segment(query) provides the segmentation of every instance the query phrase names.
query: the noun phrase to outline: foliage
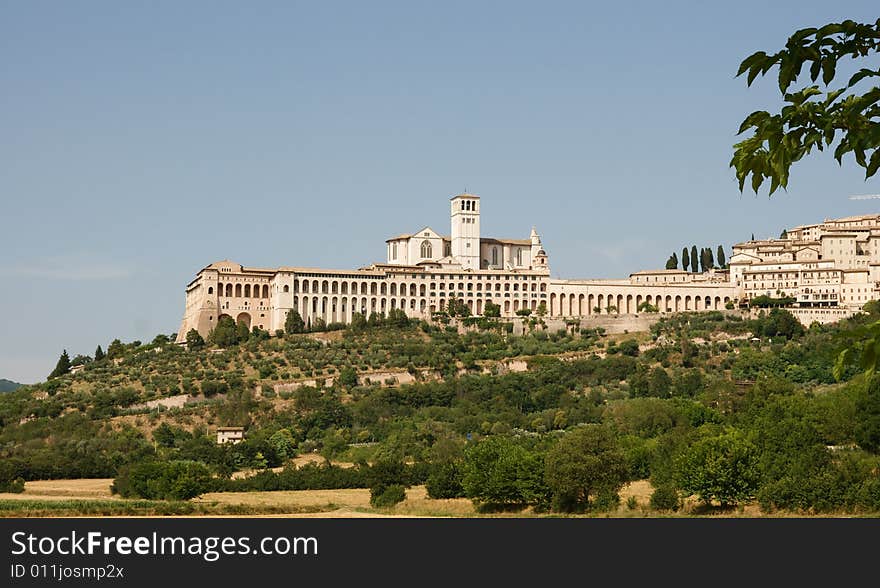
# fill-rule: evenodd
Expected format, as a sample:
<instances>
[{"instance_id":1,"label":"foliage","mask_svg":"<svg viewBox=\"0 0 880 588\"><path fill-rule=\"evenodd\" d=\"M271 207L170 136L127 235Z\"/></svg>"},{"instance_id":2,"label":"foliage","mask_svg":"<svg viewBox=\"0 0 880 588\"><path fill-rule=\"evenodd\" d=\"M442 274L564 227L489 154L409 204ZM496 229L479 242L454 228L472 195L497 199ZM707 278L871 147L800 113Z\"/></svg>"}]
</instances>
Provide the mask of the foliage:
<instances>
[{"instance_id":1,"label":"foliage","mask_svg":"<svg viewBox=\"0 0 880 588\"><path fill-rule=\"evenodd\" d=\"M192 498L211 489L212 482L210 470L204 464L191 461L171 461L167 462L149 462L137 464L124 468L113 482L112 490L124 498L137 497L149 499L184 500Z\"/></svg>"},{"instance_id":2,"label":"foliage","mask_svg":"<svg viewBox=\"0 0 880 588\"><path fill-rule=\"evenodd\" d=\"M227 348L235 345L238 341L236 333L236 327L235 323L231 317L224 315L219 318L216 325L212 330L208 337L208 343L214 345Z\"/></svg>"},{"instance_id":3,"label":"foliage","mask_svg":"<svg viewBox=\"0 0 880 588\"><path fill-rule=\"evenodd\" d=\"M290 310L287 314L284 325L284 330L286 334L294 334L303 333L305 330L305 323L301 316L297 310Z\"/></svg>"},{"instance_id":4,"label":"foliage","mask_svg":"<svg viewBox=\"0 0 880 588\"><path fill-rule=\"evenodd\" d=\"M670 510L675 511L679 509L681 502L677 491L673 485L665 484L656 488L652 493L650 499L650 507L656 510Z\"/></svg>"},{"instance_id":5,"label":"foliage","mask_svg":"<svg viewBox=\"0 0 880 588\"><path fill-rule=\"evenodd\" d=\"M616 495L626 480L628 471L625 458L610 430L600 425L587 425L568 432L547 454L545 461L545 481L551 492L554 508L568 512L588 510L591 506L591 495L594 501Z\"/></svg>"},{"instance_id":6,"label":"foliage","mask_svg":"<svg viewBox=\"0 0 880 588\"><path fill-rule=\"evenodd\" d=\"M405 500L406 496L406 492L404 486L399 484L392 484L387 486L371 488L370 503L374 508L389 508Z\"/></svg>"},{"instance_id":7,"label":"foliage","mask_svg":"<svg viewBox=\"0 0 880 588\"><path fill-rule=\"evenodd\" d=\"M678 260L677 255L673 252L668 259L665 266L666 270L672 270L677 269L678 265Z\"/></svg>"},{"instance_id":8,"label":"foliage","mask_svg":"<svg viewBox=\"0 0 880 588\"><path fill-rule=\"evenodd\" d=\"M686 492L696 494L700 499L707 503L714 499L719 501L723 507L752 499L757 492L760 479L757 449L741 431L731 430L718 435L701 439L691 446L675 463L677 486Z\"/></svg>"},{"instance_id":9,"label":"foliage","mask_svg":"<svg viewBox=\"0 0 880 588\"><path fill-rule=\"evenodd\" d=\"M479 506L485 508L534 505L547 503L548 492L543 479L543 456L535 453L511 438L493 436L466 448L464 461L462 465L462 486L466 496Z\"/></svg>"},{"instance_id":10,"label":"foliage","mask_svg":"<svg viewBox=\"0 0 880 588\"><path fill-rule=\"evenodd\" d=\"M65 348L62 353L53 371L49 374L48 379L55 378L69 373L71 366L71 360Z\"/></svg>"},{"instance_id":11,"label":"foliage","mask_svg":"<svg viewBox=\"0 0 880 588\"><path fill-rule=\"evenodd\" d=\"M856 164L865 169L866 179L874 175L880 167L880 88L875 85L860 93L856 87L864 80L880 77L880 68L864 67L851 76L844 86L832 87L839 61L845 58L864 59L877 54L880 49L880 18L875 23L863 24L851 20L798 30L789 37L784 49L769 55L762 50L752 54L741 63L737 75L747 74L747 85L751 85L758 74L764 75L778 66L778 87L786 104L777 115L762 110L751 113L740 126L738 134L754 128L753 134L737 144L730 164L735 170L741 192L747 179L751 176L751 186L756 194L766 178L770 180L769 194L773 194L778 187L787 188L791 166L815 149L821 151L832 146L839 136L839 141L834 151L834 157L840 164L844 155L853 153ZM806 64L811 82L816 82L821 73L824 90L815 84L792 90Z\"/></svg>"},{"instance_id":12,"label":"foliage","mask_svg":"<svg viewBox=\"0 0 880 588\"><path fill-rule=\"evenodd\" d=\"M193 351L198 350L204 347L205 343L203 338L196 329L190 329L186 335L186 339L187 349Z\"/></svg>"},{"instance_id":13,"label":"foliage","mask_svg":"<svg viewBox=\"0 0 880 588\"><path fill-rule=\"evenodd\" d=\"M777 298L774 298L767 295L760 295L749 300L749 306L758 308L779 307L789 306L795 303L796 299L792 297L785 296Z\"/></svg>"},{"instance_id":14,"label":"foliage","mask_svg":"<svg viewBox=\"0 0 880 588\"><path fill-rule=\"evenodd\" d=\"M446 461L432 465L431 471L426 482L426 488L428 496L435 499L457 498L466 496L462 483L461 467L460 462L452 461Z\"/></svg>"},{"instance_id":15,"label":"foliage","mask_svg":"<svg viewBox=\"0 0 880 588\"><path fill-rule=\"evenodd\" d=\"M793 339L802 336L805 331L803 326L797 318L792 315L789 311L781 308L772 308L767 315L761 315L750 323L753 333L757 336L775 337L779 336L783 336L788 339Z\"/></svg>"},{"instance_id":16,"label":"foliage","mask_svg":"<svg viewBox=\"0 0 880 588\"><path fill-rule=\"evenodd\" d=\"M5 493L22 493L24 490L25 481L18 473L13 464L5 460L0 460L0 492Z\"/></svg>"},{"instance_id":17,"label":"foliage","mask_svg":"<svg viewBox=\"0 0 880 588\"><path fill-rule=\"evenodd\" d=\"M861 448L872 453L880 453L880 376L874 374L867 385L863 387L855 405L856 421L856 427L854 433L854 438Z\"/></svg>"}]
</instances>

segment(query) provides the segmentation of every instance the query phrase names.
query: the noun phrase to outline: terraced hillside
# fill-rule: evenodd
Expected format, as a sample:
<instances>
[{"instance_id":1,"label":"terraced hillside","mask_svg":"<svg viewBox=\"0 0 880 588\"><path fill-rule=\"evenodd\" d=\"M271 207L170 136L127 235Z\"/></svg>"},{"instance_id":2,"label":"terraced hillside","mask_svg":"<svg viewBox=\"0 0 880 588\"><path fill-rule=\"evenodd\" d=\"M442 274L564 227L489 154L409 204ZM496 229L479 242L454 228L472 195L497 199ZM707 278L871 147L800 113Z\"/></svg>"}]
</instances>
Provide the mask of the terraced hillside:
<instances>
[{"instance_id":1,"label":"terraced hillside","mask_svg":"<svg viewBox=\"0 0 880 588\"><path fill-rule=\"evenodd\" d=\"M116 496L177 501L215 493L368 488L374 508L390 507L405 497L405 488L424 488L423 499L469 499L478 512L517 511L605 512L622 507L620 489L642 479L653 490L650 499L629 498L627 507L670 513L686 504L721 510L752 503L769 512L876 512L880 503L877 448L872 442L873 387L850 366L837 383L832 373L840 334L880 317L871 312L838 326L803 327L779 309L752 321L733 312L671 315L660 320L650 332L614 335L571 327L550 333L534 322L523 336L513 335L503 323L470 321L468 326L378 319L338 331L270 336L263 332L241 333L223 346L178 347L161 334L151 344L113 342L102 360L84 362L79 371L0 396L1 483L14 490L21 480L112 478ZM244 427L244 442L218 446L214 432L218 426Z\"/></svg>"}]
</instances>

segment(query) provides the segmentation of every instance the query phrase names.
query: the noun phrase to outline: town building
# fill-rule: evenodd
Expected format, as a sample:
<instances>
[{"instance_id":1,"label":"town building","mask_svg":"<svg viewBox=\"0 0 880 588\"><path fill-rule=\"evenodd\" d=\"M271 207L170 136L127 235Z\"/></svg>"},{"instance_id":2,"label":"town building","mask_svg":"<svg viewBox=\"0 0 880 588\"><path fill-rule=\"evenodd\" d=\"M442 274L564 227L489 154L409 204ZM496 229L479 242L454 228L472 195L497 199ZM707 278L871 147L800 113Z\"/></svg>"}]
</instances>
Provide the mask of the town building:
<instances>
[{"instance_id":1,"label":"town building","mask_svg":"<svg viewBox=\"0 0 880 588\"><path fill-rule=\"evenodd\" d=\"M482 315L488 301L500 306L502 316L511 317L525 308L536 312L543 302L548 316L573 318L652 311L667 313L726 309L763 295L795 298L801 320L826 322L851 315L880 292L880 214L829 220L788 230L778 239L748 241L734 245L728 268L696 273L679 270L638 271L622 279L563 279L551 277L548 252L534 226L526 239L483 237L480 230L482 203L478 196L464 193L450 199L450 232L446 236L427 226L386 240L386 260L357 269L327 269L293 266L258 269L227 260L206 265L186 287L185 312L176 341L183 342L190 328L206 337L224 314L249 328L258 327L272 333L283 328L288 313L296 309L307 325L351 322L354 314L386 313L400 308L410 317L428 319L454 298L466 303L472 314Z\"/></svg>"}]
</instances>

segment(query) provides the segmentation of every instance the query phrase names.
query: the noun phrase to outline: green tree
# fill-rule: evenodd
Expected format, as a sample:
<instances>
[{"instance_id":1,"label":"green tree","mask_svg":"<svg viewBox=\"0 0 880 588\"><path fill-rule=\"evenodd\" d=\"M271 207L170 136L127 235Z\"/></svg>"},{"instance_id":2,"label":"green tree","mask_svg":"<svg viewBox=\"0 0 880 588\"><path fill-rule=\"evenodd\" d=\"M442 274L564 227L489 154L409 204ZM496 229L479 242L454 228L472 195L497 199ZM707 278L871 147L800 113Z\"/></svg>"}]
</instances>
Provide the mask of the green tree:
<instances>
[{"instance_id":1,"label":"green tree","mask_svg":"<svg viewBox=\"0 0 880 588\"><path fill-rule=\"evenodd\" d=\"M65 348L60 356L53 371L49 374L48 379L52 379L69 373L71 366L71 361Z\"/></svg>"},{"instance_id":2,"label":"green tree","mask_svg":"<svg viewBox=\"0 0 880 588\"><path fill-rule=\"evenodd\" d=\"M880 86L859 86L862 81L880 77L880 69L871 60L880 50L880 19L873 23L865 24L850 20L797 30L788 39L784 49L772 54L760 50L743 60L736 75L746 74L749 87L759 74L763 76L778 66L778 86L785 104L777 114L757 110L747 116L739 128L738 135L753 129L753 134L734 145L734 154L729 165L735 169L741 192L748 178L756 194L765 179L769 179L771 196L779 187L787 188L791 166L815 149L819 151L829 148L839 139L833 155L840 164L845 154L852 153L856 164L865 169L865 179L872 177L880 167L880 106ZM867 65L852 75L843 86L832 87L838 62L844 58L868 60ZM804 66L808 66L810 83L798 88L797 84ZM815 83L821 75L824 89Z\"/></svg>"},{"instance_id":3,"label":"green tree","mask_svg":"<svg viewBox=\"0 0 880 588\"><path fill-rule=\"evenodd\" d=\"M485 317L500 317L501 313L501 306L490 301L486 301L484 308L484 313L483 313Z\"/></svg>"},{"instance_id":4,"label":"green tree","mask_svg":"<svg viewBox=\"0 0 880 588\"><path fill-rule=\"evenodd\" d=\"M101 360L104 359L105 355L100 345L98 345L95 351L94 355L94 359L96 362Z\"/></svg>"},{"instance_id":5,"label":"green tree","mask_svg":"<svg viewBox=\"0 0 880 588\"><path fill-rule=\"evenodd\" d=\"M552 494L554 508L567 512L588 510L597 498L602 502L617 502L607 497L616 497L627 477L628 469L625 457L614 436L606 427L599 425L585 425L568 432L548 453L545 460L545 480Z\"/></svg>"},{"instance_id":6,"label":"green tree","mask_svg":"<svg viewBox=\"0 0 880 588\"><path fill-rule=\"evenodd\" d=\"M677 269L678 265L678 260L677 255L673 252L671 256L668 259L665 266L667 270L672 270Z\"/></svg>"},{"instance_id":7,"label":"green tree","mask_svg":"<svg viewBox=\"0 0 880 588\"><path fill-rule=\"evenodd\" d=\"M687 246L682 249L682 259L681 257L682 264L682 269L687 272L690 264L690 257Z\"/></svg>"},{"instance_id":8,"label":"green tree","mask_svg":"<svg viewBox=\"0 0 880 588\"><path fill-rule=\"evenodd\" d=\"M268 443L272 448L280 461L295 457L297 453L296 448L296 442L290 430L286 428L282 428L271 435L268 439Z\"/></svg>"},{"instance_id":9,"label":"green tree","mask_svg":"<svg viewBox=\"0 0 880 588\"><path fill-rule=\"evenodd\" d=\"M352 332L359 333L363 332L368 326L367 320L363 313L356 312L352 314L352 319L349 327Z\"/></svg>"},{"instance_id":10,"label":"green tree","mask_svg":"<svg viewBox=\"0 0 880 588\"><path fill-rule=\"evenodd\" d=\"M347 366L342 368L339 372L339 383L343 386L350 389L358 385L358 380L357 373L351 366Z\"/></svg>"},{"instance_id":11,"label":"green tree","mask_svg":"<svg viewBox=\"0 0 880 588\"><path fill-rule=\"evenodd\" d=\"M787 239L788 236L787 231L788 230L783 229L781 233L779 238L782 239Z\"/></svg>"},{"instance_id":12,"label":"green tree","mask_svg":"<svg viewBox=\"0 0 880 588\"><path fill-rule=\"evenodd\" d=\"M669 398L672 385L672 380L664 368L660 366L656 366L651 372L649 378L649 392L650 396L662 398Z\"/></svg>"},{"instance_id":13,"label":"green tree","mask_svg":"<svg viewBox=\"0 0 880 588\"><path fill-rule=\"evenodd\" d=\"M434 499L457 498L466 496L461 481L461 473L460 462L456 461L443 461L443 462L432 464L430 472L426 482L426 489L429 497Z\"/></svg>"},{"instance_id":14,"label":"green tree","mask_svg":"<svg viewBox=\"0 0 880 588\"><path fill-rule=\"evenodd\" d=\"M248 341L250 337L251 333L248 328L244 321L237 323L235 329L235 338L238 343L242 343Z\"/></svg>"},{"instance_id":15,"label":"green tree","mask_svg":"<svg viewBox=\"0 0 880 588\"><path fill-rule=\"evenodd\" d=\"M691 269L692 273L699 273L699 259L696 246L694 245L691 249L690 255L691 265Z\"/></svg>"},{"instance_id":16,"label":"green tree","mask_svg":"<svg viewBox=\"0 0 880 588\"><path fill-rule=\"evenodd\" d=\"M709 270L710 269L715 267L715 262L713 253L710 247L706 247L706 253L708 265Z\"/></svg>"},{"instance_id":17,"label":"green tree","mask_svg":"<svg viewBox=\"0 0 880 588\"><path fill-rule=\"evenodd\" d=\"M863 387L856 402L856 425L854 433L855 440L862 449L874 453L880 453L880 376L874 375L870 380L867 386Z\"/></svg>"},{"instance_id":18,"label":"green tree","mask_svg":"<svg viewBox=\"0 0 880 588\"><path fill-rule=\"evenodd\" d=\"M236 344L237 340L236 335L236 325L232 318L227 315L223 315L218 320L217 324L208 336L208 342L216 346L227 348Z\"/></svg>"},{"instance_id":19,"label":"green tree","mask_svg":"<svg viewBox=\"0 0 880 588\"><path fill-rule=\"evenodd\" d=\"M203 338L197 330L193 328L188 331L186 337L187 350L197 350L203 348L205 344L205 342Z\"/></svg>"},{"instance_id":20,"label":"green tree","mask_svg":"<svg viewBox=\"0 0 880 588\"><path fill-rule=\"evenodd\" d=\"M547 306L545 301L541 301L538 305L536 309L536 314L538 317L542 317L546 316L547 312Z\"/></svg>"},{"instance_id":21,"label":"green tree","mask_svg":"<svg viewBox=\"0 0 880 588\"><path fill-rule=\"evenodd\" d=\"M111 359L115 359L120 358L124 355L125 351L125 347L119 339L114 339L108 347L106 358Z\"/></svg>"},{"instance_id":22,"label":"green tree","mask_svg":"<svg viewBox=\"0 0 880 588\"><path fill-rule=\"evenodd\" d=\"M479 507L513 505L523 506L546 501L546 491L543 480L543 459L508 437L493 436L467 447L462 465L462 486L466 495Z\"/></svg>"},{"instance_id":23,"label":"green tree","mask_svg":"<svg viewBox=\"0 0 880 588\"><path fill-rule=\"evenodd\" d=\"M718 244L716 257L719 267L724 268L728 265L727 264L723 246Z\"/></svg>"},{"instance_id":24,"label":"green tree","mask_svg":"<svg viewBox=\"0 0 880 588\"><path fill-rule=\"evenodd\" d=\"M708 504L714 499L719 501L723 507L752 499L757 492L760 480L760 471L758 465L759 454L754 444L739 430L731 429L719 435L705 438L694 443L674 461L675 481L680 489L690 494L696 494L700 499Z\"/></svg>"},{"instance_id":25,"label":"green tree","mask_svg":"<svg viewBox=\"0 0 880 588\"><path fill-rule=\"evenodd\" d=\"M286 315L284 329L286 334L294 334L303 333L305 329L305 324L301 316L297 310L290 310Z\"/></svg>"}]
</instances>

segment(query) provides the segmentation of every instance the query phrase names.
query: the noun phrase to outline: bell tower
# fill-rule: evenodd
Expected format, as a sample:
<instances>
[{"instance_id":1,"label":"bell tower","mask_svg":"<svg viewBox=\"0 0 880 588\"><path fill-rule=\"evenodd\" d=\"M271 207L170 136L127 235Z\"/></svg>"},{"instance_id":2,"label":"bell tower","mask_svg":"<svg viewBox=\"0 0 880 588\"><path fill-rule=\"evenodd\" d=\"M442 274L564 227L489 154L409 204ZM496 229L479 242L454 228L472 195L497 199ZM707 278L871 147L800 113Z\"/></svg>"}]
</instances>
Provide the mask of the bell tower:
<instances>
[{"instance_id":1,"label":"bell tower","mask_svg":"<svg viewBox=\"0 0 880 588\"><path fill-rule=\"evenodd\" d=\"M453 197L451 201L451 249L452 257L465 269L480 270L480 196L464 193Z\"/></svg>"}]
</instances>

